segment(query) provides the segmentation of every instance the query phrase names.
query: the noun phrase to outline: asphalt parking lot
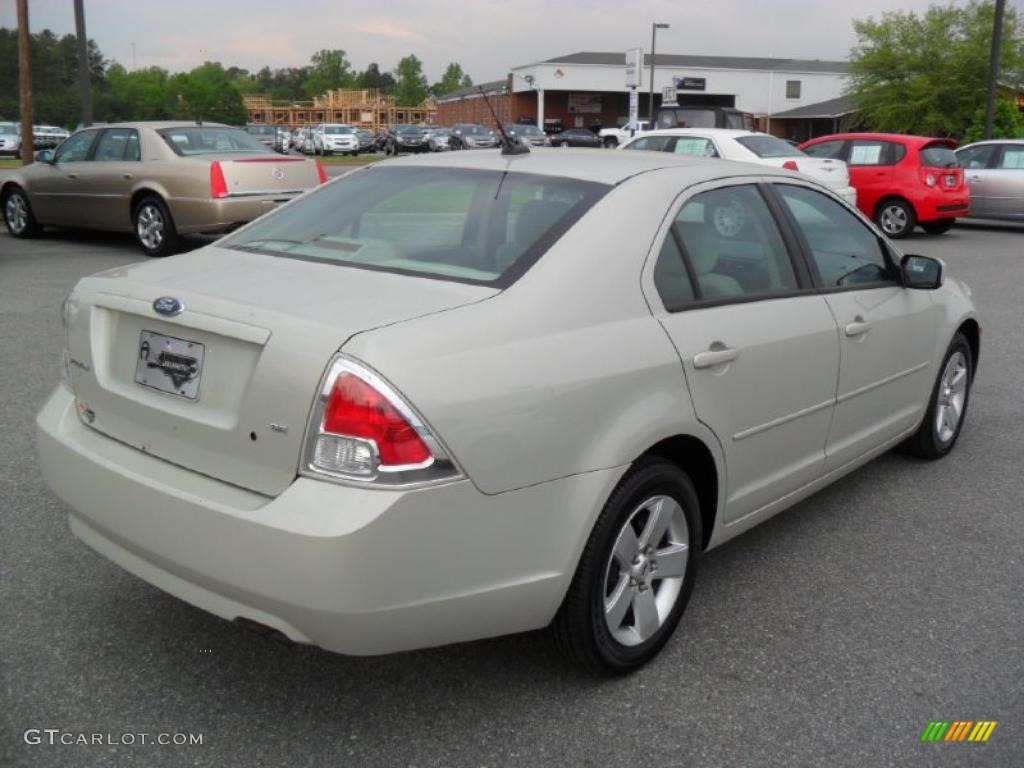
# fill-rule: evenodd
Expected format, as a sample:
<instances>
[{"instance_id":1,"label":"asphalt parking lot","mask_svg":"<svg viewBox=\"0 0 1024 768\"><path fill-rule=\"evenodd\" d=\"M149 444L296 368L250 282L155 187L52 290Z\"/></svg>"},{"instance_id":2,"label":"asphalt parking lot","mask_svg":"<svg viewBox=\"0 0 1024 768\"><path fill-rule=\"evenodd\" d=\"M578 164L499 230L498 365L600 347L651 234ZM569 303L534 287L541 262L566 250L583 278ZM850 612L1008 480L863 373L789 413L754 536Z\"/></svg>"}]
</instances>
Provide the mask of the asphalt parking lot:
<instances>
[{"instance_id":1,"label":"asphalt parking lot","mask_svg":"<svg viewBox=\"0 0 1024 768\"><path fill-rule=\"evenodd\" d=\"M282 647L168 596L107 562L70 536L62 506L42 485L34 455L34 416L58 378L62 340L58 305L80 276L140 260L129 236L50 232L29 244L0 233L0 505L0 766L301 766L871 766L1024 766L1024 452L1021 383L1024 379L1024 227L970 224L938 237L919 235L903 243L903 250L941 257L974 288L984 329L980 367L960 444L949 458L930 465L892 453L705 557L689 609L670 644L651 665L627 678L599 681L564 665L538 633L381 658L348 658L305 647ZM202 733L202 746L26 745L24 731L47 728L76 733ZM919 738L930 720L997 720L988 743L921 743Z\"/></svg>"}]
</instances>

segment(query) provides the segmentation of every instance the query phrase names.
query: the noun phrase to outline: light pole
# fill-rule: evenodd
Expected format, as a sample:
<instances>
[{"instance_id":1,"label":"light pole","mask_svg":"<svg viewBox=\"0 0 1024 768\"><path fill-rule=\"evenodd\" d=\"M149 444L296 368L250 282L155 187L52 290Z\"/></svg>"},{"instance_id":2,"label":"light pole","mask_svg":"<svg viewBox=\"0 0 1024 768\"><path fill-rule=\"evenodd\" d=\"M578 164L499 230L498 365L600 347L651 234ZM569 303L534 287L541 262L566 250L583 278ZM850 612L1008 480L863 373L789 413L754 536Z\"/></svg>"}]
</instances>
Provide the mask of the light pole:
<instances>
[{"instance_id":1,"label":"light pole","mask_svg":"<svg viewBox=\"0 0 1024 768\"><path fill-rule=\"evenodd\" d=\"M652 41L650 59L650 79L649 102L649 129L654 129L654 104L653 100L654 86L655 57L656 43L656 34L658 29L667 29L671 26L666 23L652 23Z\"/></svg>"},{"instance_id":2,"label":"light pole","mask_svg":"<svg viewBox=\"0 0 1024 768\"><path fill-rule=\"evenodd\" d=\"M995 14L990 54L989 76L987 89L984 131L983 139L988 140L992 138L994 118L994 110L998 81L1003 30L1003 24L1005 9L1005 0L996 0L995 7Z\"/></svg>"}]
</instances>

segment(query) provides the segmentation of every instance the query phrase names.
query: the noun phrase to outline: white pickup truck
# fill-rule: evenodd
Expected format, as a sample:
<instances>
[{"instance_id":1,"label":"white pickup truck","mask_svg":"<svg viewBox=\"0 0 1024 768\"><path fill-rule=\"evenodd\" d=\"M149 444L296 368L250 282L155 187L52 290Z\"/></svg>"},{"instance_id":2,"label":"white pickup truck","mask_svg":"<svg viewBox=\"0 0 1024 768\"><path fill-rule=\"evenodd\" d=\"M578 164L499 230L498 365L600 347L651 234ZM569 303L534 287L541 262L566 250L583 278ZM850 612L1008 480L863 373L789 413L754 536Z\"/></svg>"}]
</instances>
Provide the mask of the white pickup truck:
<instances>
[{"instance_id":1,"label":"white pickup truck","mask_svg":"<svg viewBox=\"0 0 1024 768\"><path fill-rule=\"evenodd\" d=\"M637 134L645 132L650 129L650 123L646 120L641 120L634 124L627 124L618 128L611 128L601 129L599 133L600 138L604 147L609 148L614 148L630 139Z\"/></svg>"}]
</instances>

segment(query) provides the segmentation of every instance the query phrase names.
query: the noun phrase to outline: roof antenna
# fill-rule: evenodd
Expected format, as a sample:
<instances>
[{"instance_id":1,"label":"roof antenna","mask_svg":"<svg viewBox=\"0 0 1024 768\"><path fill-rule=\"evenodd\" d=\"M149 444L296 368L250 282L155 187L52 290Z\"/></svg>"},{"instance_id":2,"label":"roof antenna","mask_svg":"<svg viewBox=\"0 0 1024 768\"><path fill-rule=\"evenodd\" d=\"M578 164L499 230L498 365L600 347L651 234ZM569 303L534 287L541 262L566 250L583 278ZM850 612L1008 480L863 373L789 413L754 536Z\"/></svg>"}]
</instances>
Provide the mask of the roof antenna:
<instances>
[{"instance_id":1,"label":"roof antenna","mask_svg":"<svg viewBox=\"0 0 1024 768\"><path fill-rule=\"evenodd\" d=\"M516 142L506 133L491 104L483 87L478 85L478 89L489 109L502 138L502 155L516 155L529 154L530 150L527 145Z\"/></svg>"}]
</instances>

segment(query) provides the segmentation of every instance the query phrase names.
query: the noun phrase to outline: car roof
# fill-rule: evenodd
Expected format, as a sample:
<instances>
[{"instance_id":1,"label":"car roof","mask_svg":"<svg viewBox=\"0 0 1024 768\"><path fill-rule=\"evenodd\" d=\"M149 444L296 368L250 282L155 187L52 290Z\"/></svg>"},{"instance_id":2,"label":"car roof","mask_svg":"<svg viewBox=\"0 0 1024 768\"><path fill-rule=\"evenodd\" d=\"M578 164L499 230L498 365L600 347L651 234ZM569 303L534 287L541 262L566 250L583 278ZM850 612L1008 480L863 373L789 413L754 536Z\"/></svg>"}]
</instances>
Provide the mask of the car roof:
<instances>
[{"instance_id":1,"label":"car roof","mask_svg":"<svg viewBox=\"0 0 1024 768\"><path fill-rule=\"evenodd\" d=\"M498 150L488 150L395 158L388 161L385 167L439 167L518 172L572 178L610 185L616 185L636 175L663 169L689 170L690 183L724 177L756 174L787 176L792 175L766 166L754 166L717 159L700 158L663 152L613 151L602 149L580 149L572 152L551 148L533 148L528 154L504 155Z\"/></svg>"},{"instance_id":2,"label":"car roof","mask_svg":"<svg viewBox=\"0 0 1024 768\"><path fill-rule=\"evenodd\" d=\"M1004 139L994 139L982 140L961 146L957 151L976 146L998 144L1005 144L1024 145L1024 138L1011 139L1006 138Z\"/></svg>"},{"instance_id":3,"label":"car roof","mask_svg":"<svg viewBox=\"0 0 1024 768\"><path fill-rule=\"evenodd\" d=\"M99 124L94 124L90 126L85 126L78 130L84 130L92 128L148 128L156 130L167 128L203 127L229 128L234 127L225 124L213 122L205 122L199 123L195 121L134 121L130 122L122 122ZM250 126L255 125L270 125L268 124L249 124Z\"/></svg>"},{"instance_id":4,"label":"car roof","mask_svg":"<svg viewBox=\"0 0 1024 768\"><path fill-rule=\"evenodd\" d=\"M713 128L665 128L644 132L638 136L666 135L673 136L677 135L682 136L693 135L719 137L724 138L733 138L749 136L769 136L769 134L741 129Z\"/></svg>"},{"instance_id":5,"label":"car roof","mask_svg":"<svg viewBox=\"0 0 1024 768\"><path fill-rule=\"evenodd\" d=\"M855 132L832 134L812 139L805 143L818 142L829 140L854 140L861 139L890 141L919 147L934 142L940 142L955 146L957 141L949 138L887 133Z\"/></svg>"}]
</instances>

